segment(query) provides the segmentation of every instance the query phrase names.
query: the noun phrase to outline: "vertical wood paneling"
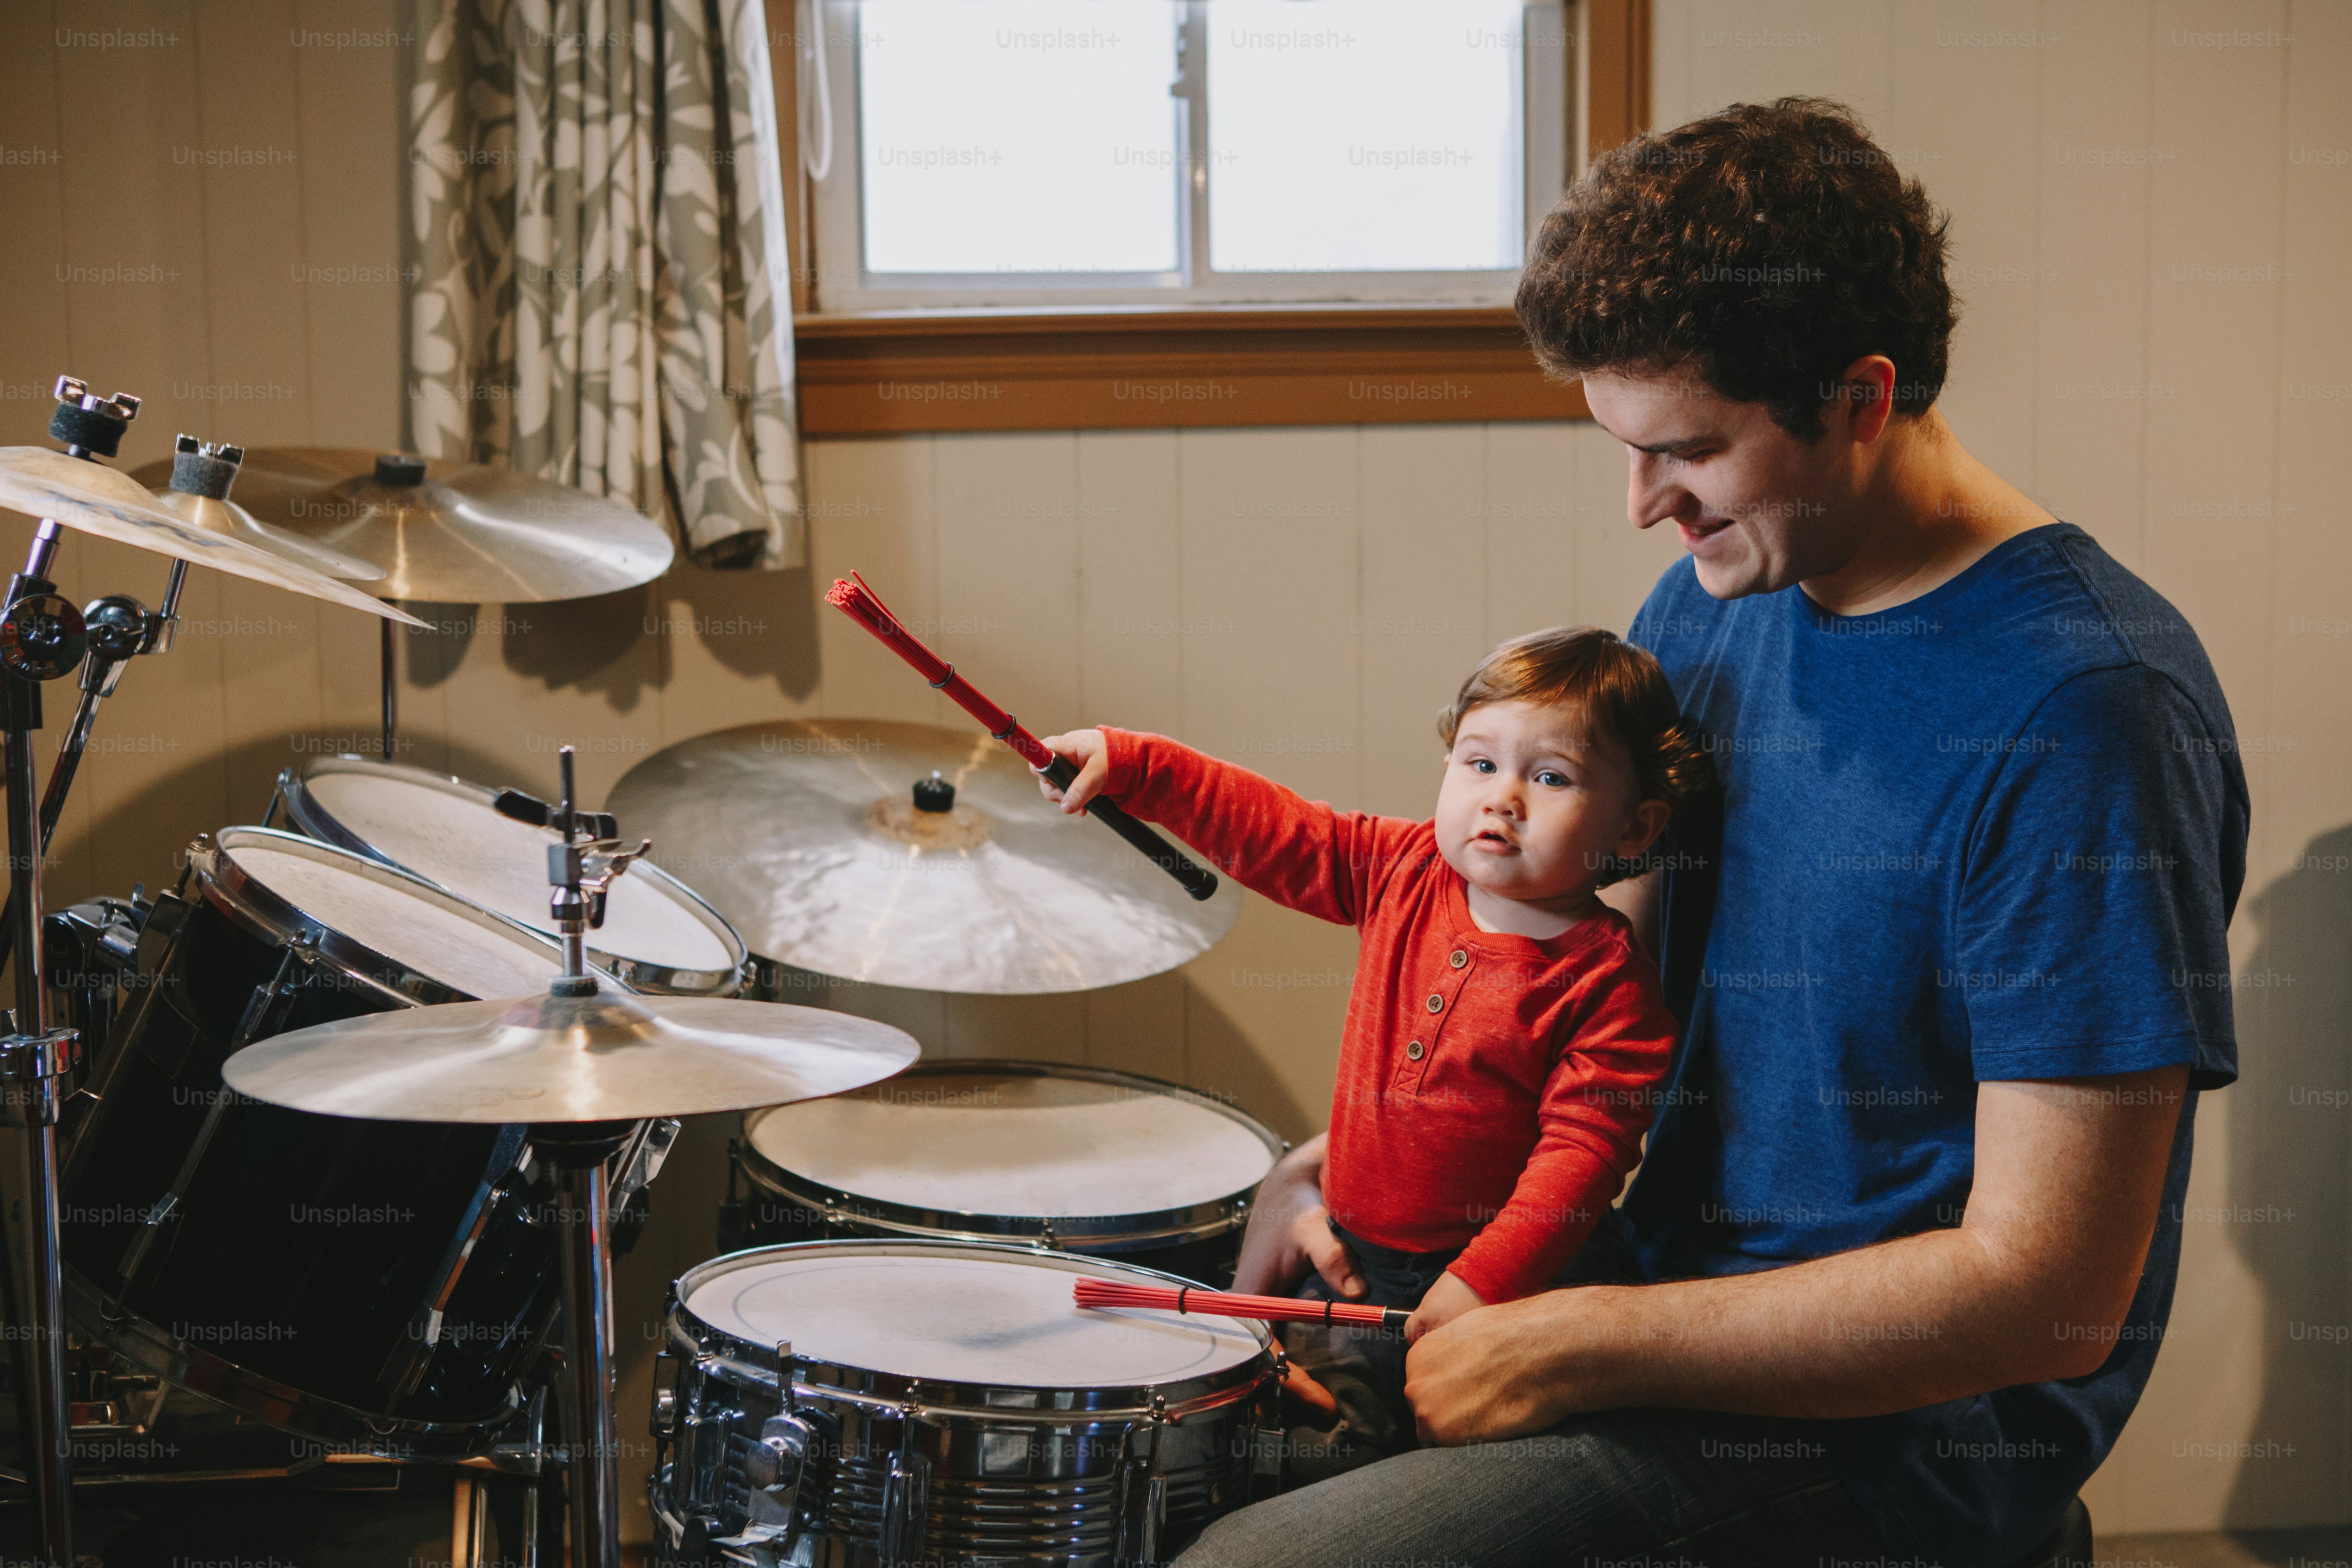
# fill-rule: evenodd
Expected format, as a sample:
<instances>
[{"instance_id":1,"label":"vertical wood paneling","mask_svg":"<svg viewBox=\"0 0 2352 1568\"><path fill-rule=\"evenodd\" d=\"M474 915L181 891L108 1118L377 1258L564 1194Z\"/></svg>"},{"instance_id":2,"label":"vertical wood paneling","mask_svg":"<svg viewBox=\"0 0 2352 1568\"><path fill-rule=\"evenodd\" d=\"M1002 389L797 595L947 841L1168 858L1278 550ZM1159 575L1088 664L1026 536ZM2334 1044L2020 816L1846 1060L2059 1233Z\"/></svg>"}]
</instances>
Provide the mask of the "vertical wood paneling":
<instances>
[{"instance_id":1,"label":"vertical wood paneling","mask_svg":"<svg viewBox=\"0 0 2352 1568\"><path fill-rule=\"evenodd\" d=\"M1487 578L1482 428L1473 425L1368 427L1361 437L1361 607L1349 627L1359 670L1363 764L1360 806L1369 811L1419 820L1432 815L1443 768L1434 718L1489 646L1486 611Z\"/></svg>"}]
</instances>

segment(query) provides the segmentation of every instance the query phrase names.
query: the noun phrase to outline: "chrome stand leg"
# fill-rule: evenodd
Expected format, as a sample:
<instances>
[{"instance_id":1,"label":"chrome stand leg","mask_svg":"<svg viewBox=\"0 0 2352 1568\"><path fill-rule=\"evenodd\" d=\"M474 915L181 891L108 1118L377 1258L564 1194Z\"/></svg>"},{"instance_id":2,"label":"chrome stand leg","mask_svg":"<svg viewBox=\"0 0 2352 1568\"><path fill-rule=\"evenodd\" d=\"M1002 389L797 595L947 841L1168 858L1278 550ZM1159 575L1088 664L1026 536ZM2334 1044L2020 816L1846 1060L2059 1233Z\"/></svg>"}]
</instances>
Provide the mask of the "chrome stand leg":
<instances>
[{"instance_id":1,"label":"chrome stand leg","mask_svg":"<svg viewBox=\"0 0 2352 1568\"><path fill-rule=\"evenodd\" d=\"M612 1303L606 1164L632 1124L579 1124L534 1126L533 1144L550 1153L562 1169L562 1197L567 1210L561 1248L567 1341L562 1410L571 1535L570 1568L620 1568L618 1472L613 1404Z\"/></svg>"}]
</instances>

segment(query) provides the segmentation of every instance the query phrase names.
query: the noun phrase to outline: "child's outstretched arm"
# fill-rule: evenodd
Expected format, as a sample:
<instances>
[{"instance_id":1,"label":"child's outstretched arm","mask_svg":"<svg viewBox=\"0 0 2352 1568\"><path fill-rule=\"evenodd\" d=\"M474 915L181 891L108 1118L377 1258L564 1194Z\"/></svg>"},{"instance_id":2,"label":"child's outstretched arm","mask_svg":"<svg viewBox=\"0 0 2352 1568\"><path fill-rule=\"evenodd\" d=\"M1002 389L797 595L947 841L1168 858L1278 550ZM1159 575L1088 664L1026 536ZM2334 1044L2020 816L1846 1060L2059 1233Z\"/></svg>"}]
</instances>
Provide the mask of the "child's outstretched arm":
<instances>
[{"instance_id":1,"label":"child's outstretched arm","mask_svg":"<svg viewBox=\"0 0 2352 1568\"><path fill-rule=\"evenodd\" d=\"M1390 873L1418 850L1422 826L1407 820L1338 812L1322 802L1311 802L1268 779L1156 735L1094 727L1042 738L1044 746L1078 765L1077 775L1065 792L1039 779L1045 794L1073 814L1098 794L1107 795L1132 815L1167 828L1250 889L1293 908L1339 924L1359 925Z\"/></svg>"}]
</instances>

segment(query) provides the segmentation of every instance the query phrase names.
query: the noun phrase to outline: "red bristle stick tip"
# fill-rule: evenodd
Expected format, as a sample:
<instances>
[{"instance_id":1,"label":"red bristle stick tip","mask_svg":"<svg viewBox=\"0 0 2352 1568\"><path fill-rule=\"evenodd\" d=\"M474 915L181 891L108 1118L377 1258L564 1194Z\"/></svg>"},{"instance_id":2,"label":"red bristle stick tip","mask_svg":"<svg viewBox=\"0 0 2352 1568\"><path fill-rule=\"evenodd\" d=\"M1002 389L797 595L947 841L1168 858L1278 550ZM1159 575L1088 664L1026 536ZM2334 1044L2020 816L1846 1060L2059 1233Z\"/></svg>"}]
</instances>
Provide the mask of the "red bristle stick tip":
<instances>
[{"instance_id":1,"label":"red bristle stick tip","mask_svg":"<svg viewBox=\"0 0 2352 1568\"><path fill-rule=\"evenodd\" d=\"M827 591L824 597L829 604L841 609L847 609L856 601L858 591L856 585L845 579L837 579Z\"/></svg>"}]
</instances>

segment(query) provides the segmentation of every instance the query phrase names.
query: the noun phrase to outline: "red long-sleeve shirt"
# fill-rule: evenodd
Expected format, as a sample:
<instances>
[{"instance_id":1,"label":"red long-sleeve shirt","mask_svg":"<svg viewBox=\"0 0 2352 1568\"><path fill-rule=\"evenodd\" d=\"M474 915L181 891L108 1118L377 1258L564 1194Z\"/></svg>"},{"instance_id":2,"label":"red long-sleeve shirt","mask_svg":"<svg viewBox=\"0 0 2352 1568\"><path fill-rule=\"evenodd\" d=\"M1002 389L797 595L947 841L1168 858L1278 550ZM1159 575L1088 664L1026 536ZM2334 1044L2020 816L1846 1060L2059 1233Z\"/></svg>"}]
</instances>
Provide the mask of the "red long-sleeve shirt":
<instances>
[{"instance_id":1,"label":"red long-sleeve shirt","mask_svg":"<svg viewBox=\"0 0 2352 1568\"><path fill-rule=\"evenodd\" d=\"M1585 1239L1635 1164L1676 1032L1652 963L1634 945L1624 917L1611 910L1547 941L1478 930L1467 907L1465 881L1438 854L1433 823L1335 811L1255 774L1156 736L1108 729L1107 792L1131 813L1166 826L1252 890L1296 910L1360 928L1360 954L1345 1023L1324 1176L1325 1202L1339 1223L1371 1243L1412 1252L1465 1248L1450 1269L1490 1304L1539 1291Z\"/></svg>"}]
</instances>

